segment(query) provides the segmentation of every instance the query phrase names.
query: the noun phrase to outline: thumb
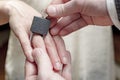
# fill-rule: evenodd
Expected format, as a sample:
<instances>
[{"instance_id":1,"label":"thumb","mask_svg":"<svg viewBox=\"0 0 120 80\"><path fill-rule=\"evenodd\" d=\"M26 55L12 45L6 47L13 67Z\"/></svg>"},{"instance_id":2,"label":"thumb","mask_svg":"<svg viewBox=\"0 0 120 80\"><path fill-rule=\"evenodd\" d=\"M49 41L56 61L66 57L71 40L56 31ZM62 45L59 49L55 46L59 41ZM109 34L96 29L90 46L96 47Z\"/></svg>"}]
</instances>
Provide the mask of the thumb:
<instances>
[{"instance_id":1,"label":"thumb","mask_svg":"<svg viewBox=\"0 0 120 80\"><path fill-rule=\"evenodd\" d=\"M74 1L70 1L63 4L53 5L48 6L47 11L48 15L52 17L61 17L69 15L74 13L78 11L76 4Z\"/></svg>"}]
</instances>

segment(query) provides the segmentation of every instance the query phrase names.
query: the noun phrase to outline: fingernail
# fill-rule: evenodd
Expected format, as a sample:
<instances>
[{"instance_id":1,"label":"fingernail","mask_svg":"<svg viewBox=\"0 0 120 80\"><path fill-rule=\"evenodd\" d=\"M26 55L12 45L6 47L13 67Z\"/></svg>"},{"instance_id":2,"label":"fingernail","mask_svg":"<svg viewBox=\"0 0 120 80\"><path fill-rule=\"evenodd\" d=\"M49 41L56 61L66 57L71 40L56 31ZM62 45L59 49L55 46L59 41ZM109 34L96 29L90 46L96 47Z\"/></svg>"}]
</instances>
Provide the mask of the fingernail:
<instances>
[{"instance_id":1,"label":"fingernail","mask_svg":"<svg viewBox=\"0 0 120 80\"><path fill-rule=\"evenodd\" d=\"M59 62L57 62L56 65L56 69L58 70L62 70L62 64Z\"/></svg>"},{"instance_id":2,"label":"fingernail","mask_svg":"<svg viewBox=\"0 0 120 80\"><path fill-rule=\"evenodd\" d=\"M47 10L47 11L50 16L54 16L56 12L56 8L53 6L49 6Z\"/></svg>"},{"instance_id":3,"label":"fingernail","mask_svg":"<svg viewBox=\"0 0 120 80\"><path fill-rule=\"evenodd\" d=\"M62 57L64 58L62 59L64 64L67 64L67 58L66 57Z\"/></svg>"}]
</instances>

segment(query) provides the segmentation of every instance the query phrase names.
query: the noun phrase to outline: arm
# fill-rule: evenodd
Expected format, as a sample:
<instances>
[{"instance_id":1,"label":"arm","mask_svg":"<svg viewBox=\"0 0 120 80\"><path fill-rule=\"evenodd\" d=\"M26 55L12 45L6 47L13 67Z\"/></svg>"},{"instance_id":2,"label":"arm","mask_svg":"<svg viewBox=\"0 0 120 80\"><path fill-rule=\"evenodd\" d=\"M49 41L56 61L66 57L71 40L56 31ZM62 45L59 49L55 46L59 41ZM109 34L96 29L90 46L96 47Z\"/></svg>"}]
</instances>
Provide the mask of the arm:
<instances>
[{"instance_id":1,"label":"arm","mask_svg":"<svg viewBox=\"0 0 120 80\"><path fill-rule=\"evenodd\" d=\"M8 23L9 18L8 13L7 4L6 6L6 1L0 1L0 25L7 23Z\"/></svg>"}]
</instances>

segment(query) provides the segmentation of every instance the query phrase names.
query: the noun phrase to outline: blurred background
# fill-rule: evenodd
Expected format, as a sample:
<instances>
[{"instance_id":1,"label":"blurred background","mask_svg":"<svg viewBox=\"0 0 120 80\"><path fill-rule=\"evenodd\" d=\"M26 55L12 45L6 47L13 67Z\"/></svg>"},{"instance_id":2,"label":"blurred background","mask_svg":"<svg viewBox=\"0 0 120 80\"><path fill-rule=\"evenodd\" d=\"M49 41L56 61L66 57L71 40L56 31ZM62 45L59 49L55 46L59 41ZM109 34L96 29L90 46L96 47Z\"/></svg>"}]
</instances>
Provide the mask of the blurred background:
<instances>
[{"instance_id":1,"label":"blurred background","mask_svg":"<svg viewBox=\"0 0 120 80\"><path fill-rule=\"evenodd\" d=\"M4 74L5 76L5 60L7 51L8 43L9 35L10 29L9 28L9 24L4 24L6 25L0 26L0 80L5 80L4 76L5 78Z\"/></svg>"}]
</instances>

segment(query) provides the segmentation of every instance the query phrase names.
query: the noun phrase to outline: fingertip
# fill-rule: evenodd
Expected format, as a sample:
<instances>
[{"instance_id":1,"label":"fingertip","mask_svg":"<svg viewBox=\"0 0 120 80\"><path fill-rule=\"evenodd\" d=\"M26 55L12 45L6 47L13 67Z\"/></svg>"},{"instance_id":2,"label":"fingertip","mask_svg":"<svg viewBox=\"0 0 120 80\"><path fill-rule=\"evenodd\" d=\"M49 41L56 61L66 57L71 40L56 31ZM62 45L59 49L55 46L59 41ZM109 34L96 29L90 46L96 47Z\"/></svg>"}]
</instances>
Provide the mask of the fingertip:
<instances>
[{"instance_id":1,"label":"fingertip","mask_svg":"<svg viewBox=\"0 0 120 80\"><path fill-rule=\"evenodd\" d=\"M62 57L62 63L65 64L70 64L71 62L71 56L69 51L67 51L66 50L65 55L66 56Z\"/></svg>"},{"instance_id":2,"label":"fingertip","mask_svg":"<svg viewBox=\"0 0 120 80\"><path fill-rule=\"evenodd\" d=\"M62 63L65 64L69 63L68 62L68 60L66 56L65 55L62 59Z\"/></svg>"},{"instance_id":3,"label":"fingertip","mask_svg":"<svg viewBox=\"0 0 120 80\"><path fill-rule=\"evenodd\" d=\"M63 66L61 62L56 62L54 66L55 70L62 70L62 66Z\"/></svg>"},{"instance_id":4,"label":"fingertip","mask_svg":"<svg viewBox=\"0 0 120 80\"><path fill-rule=\"evenodd\" d=\"M72 80L72 77L71 70L72 72L71 67L71 56L69 51L66 51L66 53L68 58L68 62L65 66L64 64L63 74L62 75L68 80Z\"/></svg>"},{"instance_id":5,"label":"fingertip","mask_svg":"<svg viewBox=\"0 0 120 80\"><path fill-rule=\"evenodd\" d=\"M34 60L32 56L33 55L28 55L27 58L30 62L34 62Z\"/></svg>"},{"instance_id":6,"label":"fingertip","mask_svg":"<svg viewBox=\"0 0 120 80\"><path fill-rule=\"evenodd\" d=\"M70 51L66 51L67 52L68 60L68 61L71 65L71 60L72 62L71 57Z\"/></svg>"},{"instance_id":7,"label":"fingertip","mask_svg":"<svg viewBox=\"0 0 120 80\"><path fill-rule=\"evenodd\" d=\"M71 56L69 51L66 51L65 54L61 59L62 63L66 65L67 64L71 64Z\"/></svg>"},{"instance_id":8,"label":"fingertip","mask_svg":"<svg viewBox=\"0 0 120 80\"><path fill-rule=\"evenodd\" d=\"M29 62L34 62L34 60L32 54L32 50L29 50L25 52L25 53L27 60L31 61Z\"/></svg>"},{"instance_id":9,"label":"fingertip","mask_svg":"<svg viewBox=\"0 0 120 80\"><path fill-rule=\"evenodd\" d=\"M56 9L54 5L50 5L49 7L48 5L47 11L48 15L54 17L56 16Z\"/></svg>"}]
</instances>

